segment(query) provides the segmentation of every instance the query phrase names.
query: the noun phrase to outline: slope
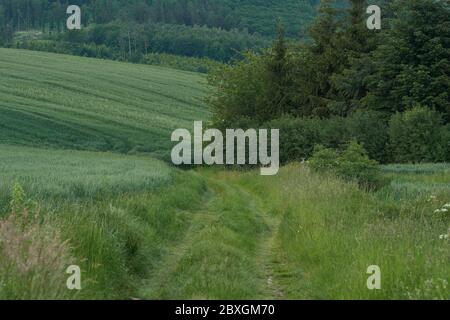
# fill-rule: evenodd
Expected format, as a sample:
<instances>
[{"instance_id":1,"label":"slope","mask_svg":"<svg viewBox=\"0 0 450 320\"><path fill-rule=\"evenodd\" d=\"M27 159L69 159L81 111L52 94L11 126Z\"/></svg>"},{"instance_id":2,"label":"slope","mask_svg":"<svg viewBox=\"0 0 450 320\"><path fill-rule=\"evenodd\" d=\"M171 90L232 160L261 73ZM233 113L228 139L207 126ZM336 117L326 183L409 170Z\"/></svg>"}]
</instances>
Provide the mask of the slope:
<instances>
[{"instance_id":1,"label":"slope","mask_svg":"<svg viewBox=\"0 0 450 320\"><path fill-rule=\"evenodd\" d=\"M192 121L208 118L208 113L203 105L202 98L205 92L204 77L197 74L164 68L129 64L45 53L40 53L21 50L0 49L0 144L35 146L45 146L57 148L128 152L132 151L149 152L159 155L166 155L171 145L170 134L177 127L191 127Z\"/></svg>"}]
</instances>

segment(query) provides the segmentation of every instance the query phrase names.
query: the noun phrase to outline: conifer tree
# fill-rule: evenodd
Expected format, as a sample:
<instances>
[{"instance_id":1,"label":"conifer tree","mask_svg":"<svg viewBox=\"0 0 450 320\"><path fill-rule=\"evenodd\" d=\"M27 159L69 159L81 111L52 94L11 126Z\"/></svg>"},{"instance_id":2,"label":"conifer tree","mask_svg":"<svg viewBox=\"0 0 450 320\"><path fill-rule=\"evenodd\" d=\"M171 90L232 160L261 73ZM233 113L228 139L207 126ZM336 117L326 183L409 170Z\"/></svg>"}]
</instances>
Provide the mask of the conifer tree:
<instances>
[{"instance_id":1,"label":"conifer tree","mask_svg":"<svg viewBox=\"0 0 450 320\"><path fill-rule=\"evenodd\" d=\"M279 22L278 27L278 36L269 52L267 67L267 90L266 94L267 102L266 108L267 120L289 112L291 107L291 103L288 91L291 87L290 66L288 54L288 45L285 36L285 30L283 25Z\"/></svg>"},{"instance_id":2,"label":"conifer tree","mask_svg":"<svg viewBox=\"0 0 450 320\"><path fill-rule=\"evenodd\" d=\"M365 80L371 72L370 57L370 53L376 48L379 31L369 30L366 25L366 12L367 4L365 0L350 0L350 7L344 11L344 19L343 32L339 35L338 50L345 54L345 66L342 71L337 73L332 76L332 86L336 94L330 106L334 114L345 116L361 107L360 100L367 94L367 90Z\"/></svg>"},{"instance_id":3,"label":"conifer tree","mask_svg":"<svg viewBox=\"0 0 450 320\"><path fill-rule=\"evenodd\" d=\"M390 23L389 29L383 31L381 44L372 56L374 72L367 79L370 91L364 99L364 103L371 108L389 113L408 110L417 105L425 106L443 113L446 122L450 122L450 6L447 0L411 0L407 1L394 1L394 16Z\"/></svg>"},{"instance_id":4,"label":"conifer tree","mask_svg":"<svg viewBox=\"0 0 450 320\"><path fill-rule=\"evenodd\" d=\"M301 55L299 70L300 84L304 88L299 91L300 96L296 99L300 115L307 115L311 114L322 117L330 115L329 103L334 95L331 80L331 76L342 69L342 66L345 62L345 57L342 51L338 50L338 35L340 27L342 23L337 17L338 11L333 5L333 1L329 0L324 0L321 4L318 17L311 27L309 32L312 39L311 43Z\"/></svg>"}]
</instances>

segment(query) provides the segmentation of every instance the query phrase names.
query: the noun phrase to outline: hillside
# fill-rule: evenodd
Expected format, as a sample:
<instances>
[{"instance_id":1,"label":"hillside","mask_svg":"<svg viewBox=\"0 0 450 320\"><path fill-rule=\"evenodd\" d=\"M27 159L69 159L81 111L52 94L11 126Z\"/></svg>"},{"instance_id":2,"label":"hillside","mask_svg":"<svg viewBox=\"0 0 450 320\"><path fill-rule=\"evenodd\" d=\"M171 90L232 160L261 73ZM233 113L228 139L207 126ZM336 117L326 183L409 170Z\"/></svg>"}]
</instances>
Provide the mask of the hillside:
<instances>
[{"instance_id":1,"label":"hillside","mask_svg":"<svg viewBox=\"0 0 450 320\"><path fill-rule=\"evenodd\" d=\"M93 23L102 24L118 19L139 23L162 23L186 25L191 26L196 25L221 28L228 30L235 28L244 29L267 36L273 36L276 31L274 27L277 19L281 19L287 26L287 30L290 35L297 36L302 28L308 25L316 14L316 8L321 0L224 0L220 1L206 0L142 0L130 1L126 0L102 1L79 0L70 2L83 8L84 17L83 21L87 24ZM15 29L22 30L29 28L51 28L57 30L63 28L64 22L66 1L56 1L52 4L46 1L8 0L0 0L0 23L4 20ZM339 4L346 0L338 0Z\"/></svg>"},{"instance_id":2,"label":"hillside","mask_svg":"<svg viewBox=\"0 0 450 320\"><path fill-rule=\"evenodd\" d=\"M304 35L305 28L312 23L317 13L316 7L321 0L305 0L301 1L297 0L246 0L242 1L234 0L229 0L235 8L236 13L239 18L241 26L246 28L251 32L256 32L268 36L274 36L276 33L276 28L277 20L280 20L286 27L286 31L289 36L297 38Z\"/></svg>"},{"instance_id":3,"label":"hillside","mask_svg":"<svg viewBox=\"0 0 450 320\"><path fill-rule=\"evenodd\" d=\"M318 0L246 0L242 1L232 0L215 1L209 0L173 0L99 1L95 2L82 0L75 2L81 6L82 29L75 31L67 32L66 23L67 16L66 11L67 3L62 0L53 2L20 0L18 1L0 0L0 46L99 58L150 64L167 65L172 58L160 56L155 60L150 55L168 54L205 60L193 71L208 70L212 60L226 62L241 58L241 53L247 50L258 51L269 46L277 31L277 25L279 21L283 23L288 37L305 41L308 37L307 29L317 15ZM336 0L335 4L340 7L347 0ZM177 64L188 65L187 61L178 61ZM182 70L194 70L185 66Z\"/></svg>"},{"instance_id":4,"label":"hillside","mask_svg":"<svg viewBox=\"0 0 450 320\"><path fill-rule=\"evenodd\" d=\"M162 68L0 48L0 299L398 299L448 299L448 209L450 205L449 164L386 166L384 177L393 181L378 191L369 192L331 175L316 173L305 165L293 164L283 167L277 176L263 177L256 171L235 171L218 168L200 168L190 171L181 171L147 155L127 155L101 151L149 151L156 155L166 155L170 147L170 132L175 127L192 127L192 120L208 118L208 113L200 100L206 91L204 77L197 74ZM367 290L367 267L375 264L383 268L383 290ZM82 272L82 290L66 290L66 267L77 264ZM48 147L59 149L86 149L95 151L53 150Z\"/></svg>"},{"instance_id":5,"label":"hillside","mask_svg":"<svg viewBox=\"0 0 450 320\"><path fill-rule=\"evenodd\" d=\"M170 147L170 135L173 130L180 127L190 127L193 120L201 120L209 117L201 98L205 93L204 77L198 74L157 67L137 65L60 55L7 49L0 49L0 144L7 144L61 148L126 152L134 151L154 153L160 155L166 154Z\"/></svg>"}]
</instances>

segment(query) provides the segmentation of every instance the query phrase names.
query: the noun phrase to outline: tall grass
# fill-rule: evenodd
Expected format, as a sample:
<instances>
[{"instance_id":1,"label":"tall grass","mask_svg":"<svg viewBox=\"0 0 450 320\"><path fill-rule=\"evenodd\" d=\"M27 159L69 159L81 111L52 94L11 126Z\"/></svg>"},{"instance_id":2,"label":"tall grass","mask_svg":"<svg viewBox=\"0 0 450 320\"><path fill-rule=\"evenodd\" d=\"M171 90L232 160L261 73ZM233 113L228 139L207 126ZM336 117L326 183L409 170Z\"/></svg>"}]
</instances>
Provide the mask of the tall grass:
<instances>
[{"instance_id":1,"label":"tall grass","mask_svg":"<svg viewBox=\"0 0 450 320\"><path fill-rule=\"evenodd\" d=\"M143 156L126 156L88 152L56 151L18 147L2 146L0 155L1 171L2 208L0 216L0 298L12 299L119 298L130 298L137 292L141 279L147 277L153 267L165 253L166 247L179 240L190 225L193 212L201 205L205 195L205 184L199 177L170 168L162 162ZM82 273L82 288L81 292L69 291L66 287L67 276L64 270L71 264L80 265ZM39 212L42 218L22 220L20 210L14 209L19 203L25 212ZM19 182L25 191L11 194L12 186Z\"/></svg>"},{"instance_id":2,"label":"tall grass","mask_svg":"<svg viewBox=\"0 0 450 320\"><path fill-rule=\"evenodd\" d=\"M251 196L234 185L229 184L227 175L221 177L217 177L218 172L207 170L201 171L201 175L207 179L210 190L210 199L193 218L192 226L181 242L172 247L166 258L160 261L159 267L152 272L150 278L144 282L140 295L145 298L156 299L259 299L267 297L264 273L261 267L261 260L259 256L261 252L260 244L267 232L268 227Z\"/></svg>"},{"instance_id":3,"label":"tall grass","mask_svg":"<svg viewBox=\"0 0 450 320\"><path fill-rule=\"evenodd\" d=\"M17 182L23 186L27 194L36 201L46 200L48 202L73 201L79 199L91 199L102 198L119 194L154 190L172 182L172 171L167 165L160 161L153 159L148 156L126 156L109 153L102 153L71 151L62 151L0 145L0 209L6 210L9 202L9 196L12 186Z\"/></svg>"},{"instance_id":4,"label":"tall grass","mask_svg":"<svg viewBox=\"0 0 450 320\"><path fill-rule=\"evenodd\" d=\"M375 194L363 192L354 185L344 183L332 177L320 176L310 173L306 167L294 165L282 169L278 177L270 181L256 176L247 177L247 185L263 199L274 215L280 217L280 222L275 253L278 263L274 265L278 274L277 278L284 288L286 298L351 299L449 299L449 289L450 271L448 267L450 252L448 241L439 236L448 232L450 216L445 214L435 214L434 210L450 201L450 189L437 195L432 192L422 194L420 198L409 198L405 201L399 202L390 197L382 198ZM382 290L372 290L366 288L367 269L371 264L380 266L382 274Z\"/></svg>"},{"instance_id":5,"label":"tall grass","mask_svg":"<svg viewBox=\"0 0 450 320\"><path fill-rule=\"evenodd\" d=\"M0 222L0 299L99 299L160 298L259 299L269 298L306 299L448 299L450 274L448 267L450 253L449 238L450 214L450 192L446 171L418 169L416 174L397 167L398 172L384 171L393 183L376 192L365 192L355 184L344 182L335 177L313 173L303 165L295 164L282 168L276 177L261 177L259 171L245 172L206 170L183 172L169 167L160 161L142 156L127 156L102 153L45 150L21 147L0 146L1 188L2 192ZM65 286L68 276L64 270L71 264L79 265L82 272L82 291L69 291ZM366 288L367 267L375 264L381 267L382 289L373 291Z\"/></svg>"}]
</instances>

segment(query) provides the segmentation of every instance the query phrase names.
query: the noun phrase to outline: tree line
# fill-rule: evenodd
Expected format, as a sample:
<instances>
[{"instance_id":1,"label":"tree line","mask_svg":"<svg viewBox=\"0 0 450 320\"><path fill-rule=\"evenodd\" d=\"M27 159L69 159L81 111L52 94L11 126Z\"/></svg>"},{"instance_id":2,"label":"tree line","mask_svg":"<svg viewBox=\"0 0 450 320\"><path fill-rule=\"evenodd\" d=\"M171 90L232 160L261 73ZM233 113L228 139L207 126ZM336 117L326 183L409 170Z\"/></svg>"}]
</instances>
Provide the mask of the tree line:
<instances>
[{"instance_id":1,"label":"tree line","mask_svg":"<svg viewBox=\"0 0 450 320\"><path fill-rule=\"evenodd\" d=\"M189 26L205 26L227 30L238 29L270 36L274 35L273 21L279 16L290 26L289 35L298 36L302 27L310 22L315 15L315 8L320 0L280 0L275 2L268 0L171 0L35 0L0 0L0 17L1 27L8 27L15 31L23 31L33 29L48 32L60 32L65 28L66 10L69 5L77 5L81 8L83 25L87 26L91 24L104 24L119 20L123 22L131 22L139 24L157 23L168 24L179 24ZM345 0L338 0L339 4Z\"/></svg>"},{"instance_id":2,"label":"tree line","mask_svg":"<svg viewBox=\"0 0 450 320\"><path fill-rule=\"evenodd\" d=\"M149 53L161 53L199 58L206 58L222 62L227 62L231 60L241 58L241 52L250 49L257 51L270 45L270 41L256 35L237 30L226 31L222 29L197 26L190 27L182 25L162 24L141 24L116 21L106 24L92 25L86 28L50 35L40 39L34 39L32 34L29 40L26 35L22 38L17 36L13 46L17 48L62 53L107 59L112 59L124 61L143 62Z\"/></svg>"},{"instance_id":3,"label":"tree line","mask_svg":"<svg viewBox=\"0 0 450 320\"><path fill-rule=\"evenodd\" d=\"M341 148L353 139L363 143L372 157L382 162L435 161L450 160L450 7L447 1L421 0L380 2L383 14L383 29L376 31L366 28L366 11L367 3L363 0L351 0L348 8L336 8L331 0L322 1L319 15L309 30L310 43L296 43L285 39L283 27L279 27L279 35L272 47L261 54L248 53L246 59L233 65L226 66L209 76L210 83L217 89L208 100L214 111L214 126L222 128L233 127L277 127L281 129L282 151L286 161L295 160L310 156L315 144L322 144L328 147Z\"/></svg>"}]
</instances>

